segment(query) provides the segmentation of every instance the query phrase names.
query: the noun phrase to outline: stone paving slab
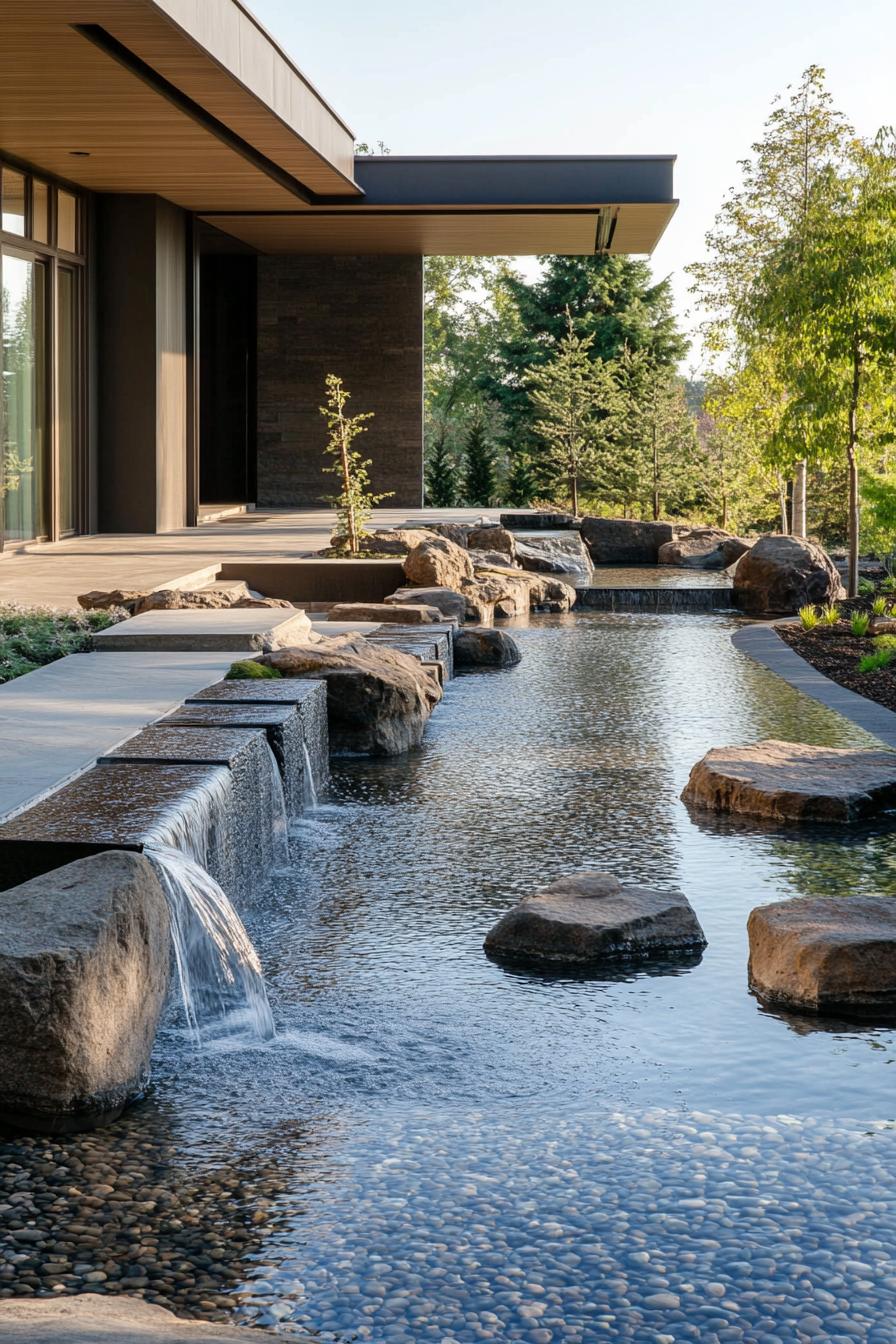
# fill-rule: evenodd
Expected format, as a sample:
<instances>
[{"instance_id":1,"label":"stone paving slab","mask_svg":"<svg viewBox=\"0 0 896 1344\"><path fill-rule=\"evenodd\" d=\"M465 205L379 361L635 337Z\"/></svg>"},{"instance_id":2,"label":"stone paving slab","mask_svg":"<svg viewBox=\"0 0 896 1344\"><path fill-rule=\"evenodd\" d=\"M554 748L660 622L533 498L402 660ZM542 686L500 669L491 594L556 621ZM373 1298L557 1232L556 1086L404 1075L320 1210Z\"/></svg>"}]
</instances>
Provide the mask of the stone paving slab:
<instances>
[{"instance_id":1,"label":"stone paving slab","mask_svg":"<svg viewBox=\"0 0 896 1344\"><path fill-rule=\"evenodd\" d=\"M283 609L189 609L185 610L163 610L147 612L96 633L93 638L95 651L208 651L222 649L258 652L302 642L307 638L310 623L303 610L285 613Z\"/></svg>"},{"instance_id":2,"label":"stone paving slab","mask_svg":"<svg viewBox=\"0 0 896 1344\"><path fill-rule=\"evenodd\" d=\"M75 654L0 686L0 819L13 815L80 773L153 720L216 681L240 655L236 650L217 652L169 653L121 653L113 660L95 653Z\"/></svg>"}]
</instances>

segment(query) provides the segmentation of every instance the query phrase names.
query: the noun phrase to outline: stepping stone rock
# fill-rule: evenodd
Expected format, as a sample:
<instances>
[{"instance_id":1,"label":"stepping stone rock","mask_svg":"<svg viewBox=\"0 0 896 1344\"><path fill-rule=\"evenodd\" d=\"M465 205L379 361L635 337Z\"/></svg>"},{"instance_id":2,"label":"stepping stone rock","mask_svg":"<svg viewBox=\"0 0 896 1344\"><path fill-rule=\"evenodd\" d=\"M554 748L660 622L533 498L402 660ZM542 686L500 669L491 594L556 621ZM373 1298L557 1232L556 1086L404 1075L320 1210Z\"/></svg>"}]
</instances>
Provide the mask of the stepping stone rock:
<instances>
[{"instance_id":1,"label":"stepping stone rock","mask_svg":"<svg viewBox=\"0 0 896 1344\"><path fill-rule=\"evenodd\" d=\"M816 1012L896 1017L896 901L892 897L856 896L788 900L753 909L748 920L750 952L748 975L750 987L760 999L771 1005Z\"/></svg>"},{"instance_id":2,"label":"stepping stone rock","mask_svg":"<svg viewBox=\"0 0 896 1344\"><path fill-rule=\"evenodd\" d=\"M518 644L505 631L484 627L466 627L455 636L454 647L454 657L455 667L513 667L521 661L521 654Z\"/></svg>"},{"instance_id":3,"label":"stepping stone rock","mask_svg":"<svg viewBox=\"0 0 896 1344\"><path fill-rule=\"evenodd\" d=\"M520 902L495 925L486 937L484 949L496 958L533 964L581 966L699 954L707 944L704 933L688 900L681 893L662 893L635 886L623 886L613 875L597 872L585 872L565 877Z\"/></svg>"},{"instance_id":4,"label":"stepping stone rock","mask_svg":"<svg viewBox=\"0 0 896 1344\"><path fill-rule=\"evenodd\" d=\"M896 805L896 752L859 748L837 749L769 739L750 746L735 746L712 749L693 768L681 799L695 807L721 813L732 813L787 822L854 822Z\"/></svg>"}]
</instances>

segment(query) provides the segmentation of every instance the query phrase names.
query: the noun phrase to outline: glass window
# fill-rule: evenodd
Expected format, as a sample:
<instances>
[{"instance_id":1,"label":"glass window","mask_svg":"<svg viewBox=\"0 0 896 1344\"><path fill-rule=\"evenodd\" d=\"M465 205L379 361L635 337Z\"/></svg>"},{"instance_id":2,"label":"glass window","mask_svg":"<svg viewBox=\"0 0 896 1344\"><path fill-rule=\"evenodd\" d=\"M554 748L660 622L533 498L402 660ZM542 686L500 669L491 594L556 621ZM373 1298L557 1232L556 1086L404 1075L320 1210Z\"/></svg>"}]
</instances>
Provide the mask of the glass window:
<instances>
[{"instance_id":1,"label":"glass window","mask_svg":"<svg viewBox=\"0 0 896 1344\"><path fill-rule=\"evenodd\" d=\"M60 534L75 532L77 523L76 464L77 423L78 406L77 401L77 279L73 270L63 266L58 269L58 309L57 436L57 467L58 525Z\"/></svg>"},{"instance_id":2,"label":"glass window","mask_svg":"<svg viewBox=\"0 0 896 1344\"><path fill-rule=\"evenodd\" d=\"M4 167L0 176L0 195L2 199L2 230L23 236L25 232L25 175Z\"/></svg>"},{"instance_id":3,"label":"glass window","mask_svg":"<svg viewBox=\"0 0 896 1344\"><path fill-rule=\"evenodd\" d=\"M47 534L46 497L48 445L47 429L46 300L47 267L41 262L4 254L0 259L0 281L2 285L2 313L0 319L0 498L3 504L4 538L11 540L28 540Z\"/></svg>"},{"instance_id":4,"label":"glass window","mask_svg":"<svg viewBox=\"0 0 896 1344\"><path fill-rule=\"evenodd\" d=\"M49 244L49 228L48 185L33 179L32 190L31 236L36 241L45 244Z\"/></svg>"},{"instance_id":5,"label":"glass window","mask_svg":"<svg viewBox=\"0 0 896 1344\"><path fill-rule=\"evenodd\" d=\"M57 248L72 253L77 252L77 229L78 201L74 195L60 189L57 193Z\"/></svg>"}]
</instances>

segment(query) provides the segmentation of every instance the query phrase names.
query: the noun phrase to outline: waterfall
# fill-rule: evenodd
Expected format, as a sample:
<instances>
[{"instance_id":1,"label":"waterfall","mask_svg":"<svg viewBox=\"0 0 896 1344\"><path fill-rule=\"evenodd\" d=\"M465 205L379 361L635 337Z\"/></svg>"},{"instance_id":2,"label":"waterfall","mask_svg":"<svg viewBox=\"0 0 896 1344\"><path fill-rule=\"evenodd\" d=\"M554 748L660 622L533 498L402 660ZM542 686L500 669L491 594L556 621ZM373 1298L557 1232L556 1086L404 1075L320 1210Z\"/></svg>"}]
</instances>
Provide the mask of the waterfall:
<instances>
[{"instance_id":1,"label":"waterfall","mask_svg":"<svg viewBox=\"0 0 896 1344\"><path fill-rule=\"evenodd\" d=\"M267 754L270 766L272 806L271 822L274 847L274 862L277 869L288 868L290 861L289 820L283 783L276 757L271 747L267 743Z\"/></svg>"},{"instance_id":2,"label":"waterfall","mask_svg":"<svg viewBox=\"0 0 896 1344\"><path fill-rule=\"evenodd\" d=\"M318 806L318 798L311 758L307 744L303 739L302 746L304 761L304 806L310 810L316 810Z\"/></svg>"},{"instance_id":3,"label":"waterfall","mask_svg":"<svg viewBox=\"0 0 896 1344\"><path fill-rule=\"evenodd\" d=\"M240 919L222 888L201 865L178 850L164 845L149 845L143 849L155 868L168 901L175 958L184 1010L189 1028L198 1046L215 1039L268 1041L276 1034L259 957Z\"/></svg>"},{"instance_id":4,"label":"waterfall","mask_svg":"<svg viewBox=\"0 0 896 1344\"><path fill-rule=\"evenodd\" d=\"M209 836L224 825L232 783L229 770L222 767L194 791L188 807L173 808L161 816L143 849L159 876L169 906L175 959L183 1006L190 1032L198 1046L217 1040L250 1043L269 1040L276 1034L259 957L230 899L207 870ZM286 814L279 771L272 753L272 801L276 809L279 788L280 815L285 833Z\"/></svg>"}]
</instances>

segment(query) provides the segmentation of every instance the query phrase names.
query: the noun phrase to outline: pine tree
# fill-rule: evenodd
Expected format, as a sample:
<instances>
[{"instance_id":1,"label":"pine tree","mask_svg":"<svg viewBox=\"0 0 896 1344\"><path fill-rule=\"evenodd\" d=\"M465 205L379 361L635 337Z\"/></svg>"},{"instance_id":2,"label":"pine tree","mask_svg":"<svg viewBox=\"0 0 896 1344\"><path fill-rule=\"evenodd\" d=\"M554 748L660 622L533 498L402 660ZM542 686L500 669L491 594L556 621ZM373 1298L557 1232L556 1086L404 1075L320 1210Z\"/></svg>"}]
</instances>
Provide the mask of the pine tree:
<instances>
[{"instance_id":1,"label":"pine tree","mask_svg":"<svg viewBox=\"0 0 896 1344\"><path fill-rule=\"evenodd\" d=\"M465 466L464 487L465 503L469 506L489 506L492 502L495 491L495 467L493 450L487 438L484 426L480 420L475 420L468 431L465 443Z\"/></svg>"},{"instance_id":2,"label":"pine tree","mask_svg":"<svg viewBox=\"0 0 896 1344\"><path fill-rule=\"evenodd\" d=\"M510 507L525 508L530 505L536 493L536 487L530 458L524 450L515 450L510 455L510 468L505 485L504 494L505 501Z\"/></svg>"},{"instance_id":3,"label":"pine tree","mask_svg":"<svg viewBox=\"0 0 896 1344\"><path fill-rule=\"evenodd\" d=\"M458 476L457 467L449 448L446 436L440 436L433 445L426 475L426 502L429 507L440 508L452 508L458 503Z\"/></svg>"},{"instance_id":4,"label":"pine tree","mask_svg":"<svg viewBox=\"0 0 896 1344\"><path fill-rule=\"evenodd\" d=\"M538 418L534 427L547 446L546 464L550 469L553 489L568 499L572 512L577 514L580 485L594 477L600 464L600 451L607 446L619 397L610 367L591 355L592 336L577 336L568 311L566 332L557 344L556 352L550 362L532 371L529 381L532 406Z\"/></svg>"}]
</instances>

